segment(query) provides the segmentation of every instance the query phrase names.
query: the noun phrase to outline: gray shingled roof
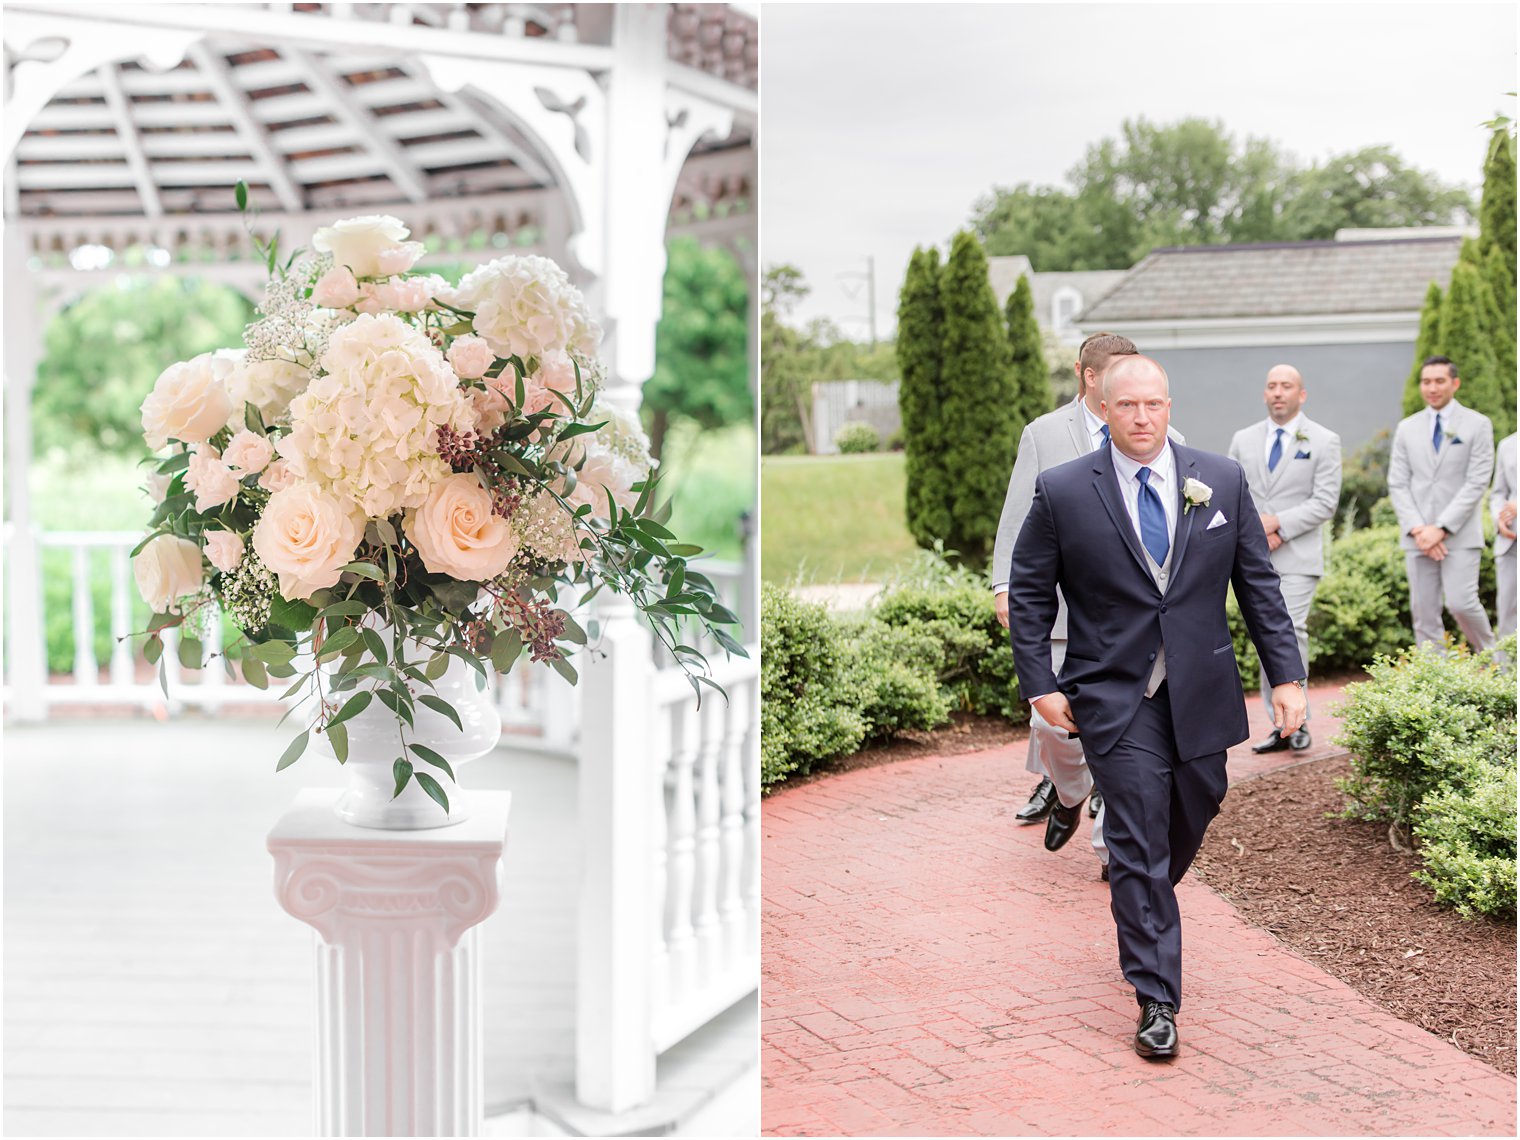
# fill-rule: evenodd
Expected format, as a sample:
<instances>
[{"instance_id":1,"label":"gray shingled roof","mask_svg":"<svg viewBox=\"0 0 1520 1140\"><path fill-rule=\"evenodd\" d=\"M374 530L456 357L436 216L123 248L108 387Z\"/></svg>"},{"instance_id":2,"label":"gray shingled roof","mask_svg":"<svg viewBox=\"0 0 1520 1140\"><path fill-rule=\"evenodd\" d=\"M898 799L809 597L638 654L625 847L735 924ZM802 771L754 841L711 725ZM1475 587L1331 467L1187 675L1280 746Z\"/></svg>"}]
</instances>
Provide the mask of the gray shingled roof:
<instances>
[{"instance_id":1,"label":"gray shingled roof","mask_svg":"<svg viewBox=\"0 0 1520 1140\"><path fill-rule=\"evenodd\" d=\"M988 256L989 276L1000 309L1005 306L1021 275L1029 275L1037 319L1042 325L1050 325L1052 317L1052 304L1056 291L1064 286L1076 289L1088 306L1093 304L1124 277L1127 271L1119 270L1035 272L1028 257L1023 255Z\"/></svg>"},{"instance_id":2,"label":"gray shingled roof","mask_svg":"<svg viewBox=\"0 0 1520 1140\"><path fill-rule=\"evenodd\" d=\"M1448 279L1462 245L1459 236L1366 242L1315 242L1157 249L1131 269L1119 285L1085 309L1078 319L1086 326L1120 321L1419 311L1429 283Z\"/></svg>"}]
</instances>

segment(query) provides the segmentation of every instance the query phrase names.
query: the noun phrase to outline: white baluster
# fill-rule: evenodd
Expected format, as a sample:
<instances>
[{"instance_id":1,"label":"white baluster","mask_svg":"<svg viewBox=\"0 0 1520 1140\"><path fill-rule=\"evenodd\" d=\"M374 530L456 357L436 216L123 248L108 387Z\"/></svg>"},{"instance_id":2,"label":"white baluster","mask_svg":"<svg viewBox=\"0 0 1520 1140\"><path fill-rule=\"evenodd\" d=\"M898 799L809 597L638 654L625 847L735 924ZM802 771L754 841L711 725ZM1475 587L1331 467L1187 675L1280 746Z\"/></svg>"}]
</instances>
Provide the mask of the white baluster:
<instances>
[{"instance_id":1,"label":"white baluster","mask_svg":"<svg viewBox=\"0 0 1520 1140\"><path fill-rule=\"evenodd\" d=\"M651 999L650 1003L651 1021L667 1007L669 999L669 950L667 916L669 889L669 870L666 792L672 745L669 716L655 714L651 726L649 761L649 799L647 805L650 823L649 844L650 872L650 891L649 900L653 941L650 971Z\"/></svg>"},{"instance_id":2,"label":"white baluster","mask_svg":"<svg viewBox=\"0 0 1520 1140\"><path fill-rule=\"evenodd\" d=\"M129 687L134 681L133 646L129 636L131 632L131 611L129 586L130 574L129 545L113 545L110 550L111 606L111 624L112 649L110 660L110 683L116 687Z\"/></svg>"},{"instance_id":3,"label":"white baluster","mask_svg":"<svg viewBox=\"0 0 1520 1140\"><path fill-rule=\"evenodd\" d=\"M743 764L745 739L748 725L748 699L751 688L746 684L731 691L725 710L721 750L721 805L720 840L722 852L722 869L719 909L723 932L723 961L726 966L741 959L745 952L746 923L741 888L744 865L744 808L745 796Z\"/></svg>"},{"instance_id":4,"label":"white baluster","mask_svg":"<svg viewBox=\"0 0 1520 1140\"><path fill-rule=\"evenodd\" d=\"M669 867L669 896L666 909L669 923L670 998L675 1004L683 1001L691 990L695 945L692 917L693 890L695 874L695 812L693 770L699 745L695 703L682 702L669 708L672 721L672 766L668 783Z\"/></svg>"},{"instance_id":5,"label":"white baluster","mask_svg":"<svg viewBox=\"0 0 1520 1140\"><path fill-rule=\"evenodd\" d=\"M748 928L746 946L758 950L760 937L761 826L760 820L761 782L759 758L758 680L752 679L747 686L747 705L749 712L749 722L742 749L745 790L744 805L744 868L741 888Z\"/></svg>"},{"instance_id":6,"label":"white baluster","mask_svg":"<svg viewBox=\"0 0 1520 1140\"><path fill-rule=\"evenodd\" d=\"M722 933L718 905L722 854L719 838L720 803L719 767L723 742L721 701L710 693L697 715L700 744L697 763L696 864L694 932L697 944L697 986L710 986L718 974L722 957Z\"/></svg>"},{"instance_id":7,"label":"white baluster","mask_svg":"<svg viewBox=\"0 0 1520 1140\"><path fill-rule=\"evenodd\" d=\"M89 547L77 544L73 549L73 614L75 649L73 670L76 685L95 686L99 684L99 672L93 644L94 628L93 604L89 576L90 565Z\"/></svg>"},{"instance_id":8,"label":"white baluster","mask_svg":"<svg viewBox=\"0 0 1520 1140\"><path fill-rule=\"evenodd\" d=\"M200 682L202 687L217 690L225 689L226 675L223 661L220 655L223 647L223 634L220 608L212 606L215 612L209 621L209 633L204 642L205 665L201 672ZM219 708L224 699L219 693L207 695L207 699L202 700L202 707Z\"/></svg>"}]
</instances>

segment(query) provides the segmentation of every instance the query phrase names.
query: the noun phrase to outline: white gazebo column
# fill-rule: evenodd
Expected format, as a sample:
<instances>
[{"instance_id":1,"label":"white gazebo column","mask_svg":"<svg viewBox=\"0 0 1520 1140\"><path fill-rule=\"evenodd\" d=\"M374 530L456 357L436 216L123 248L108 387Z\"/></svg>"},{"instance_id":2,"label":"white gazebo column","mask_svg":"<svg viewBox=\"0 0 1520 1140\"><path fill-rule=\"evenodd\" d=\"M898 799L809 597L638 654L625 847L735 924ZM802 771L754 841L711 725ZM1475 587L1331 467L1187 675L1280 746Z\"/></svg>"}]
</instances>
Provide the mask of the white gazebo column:
<instances>
[{"instance_id":1,"label":"white gazebo column","mask_svg":"<svg viewBox=\"0 0 1520 1140\"><path fill-rule=\"evenodd\" d=\"M336 789L305 789L270 833L267 846L275 858L277 899L287 912L316 929L317 1032L315 1082L316 1134L324 1136L475 1136L484 1120L480 966L477 927L498 906L510 793L473 792L471 818L442 829L380 832L343 823L333 813Z\"/></svg>"},{"instance_id":2,"label":"white gazebo column","mask_svg":"<svg viewBox=\"0 0 1520 1140\"><path fill-rule=\"evenodd\" d=\"M27 240L19 225L8 225L4 233L4 281L8 299L8 319L3 351L6 460L10 531L5 548L8 629L7 670L11 692L9 714L14 721L40 721L46 714L46 658L43 628L39 543L30 500L30 472L32 456L31 403L41 354L43 310L38 301L34 278L27 265Z\"/></svg>"}]
</instances>

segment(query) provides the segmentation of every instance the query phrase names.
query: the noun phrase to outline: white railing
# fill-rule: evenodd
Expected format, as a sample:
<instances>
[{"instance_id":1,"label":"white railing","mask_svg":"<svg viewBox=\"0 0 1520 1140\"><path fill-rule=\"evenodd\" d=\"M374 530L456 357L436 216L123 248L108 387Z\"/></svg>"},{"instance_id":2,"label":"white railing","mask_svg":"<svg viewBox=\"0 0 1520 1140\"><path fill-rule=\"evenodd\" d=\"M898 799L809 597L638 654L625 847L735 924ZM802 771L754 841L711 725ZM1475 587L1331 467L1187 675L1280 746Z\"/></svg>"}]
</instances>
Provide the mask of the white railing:
<instances>
[{"instance_id":1,"label":"white railing","mask_svg":"<svg viewBox=\"0 0 1520 1140\"><path fill-rule=\"evenodd\" d=\"M578 770L583 868L578 939L577 1026L577 1095L584 1105L617 1113L647 1101L654 1095L655 1057L757 987L759 942L759 666L754 657L715 661L712 678L727 691L727 699L704 686L700 703L680 669L649 670L650 636L627 603L615 601L605 609L600 657L588 661L581 690L585 707L599 710L582 724Z\"/></svg>"}]
</instances>

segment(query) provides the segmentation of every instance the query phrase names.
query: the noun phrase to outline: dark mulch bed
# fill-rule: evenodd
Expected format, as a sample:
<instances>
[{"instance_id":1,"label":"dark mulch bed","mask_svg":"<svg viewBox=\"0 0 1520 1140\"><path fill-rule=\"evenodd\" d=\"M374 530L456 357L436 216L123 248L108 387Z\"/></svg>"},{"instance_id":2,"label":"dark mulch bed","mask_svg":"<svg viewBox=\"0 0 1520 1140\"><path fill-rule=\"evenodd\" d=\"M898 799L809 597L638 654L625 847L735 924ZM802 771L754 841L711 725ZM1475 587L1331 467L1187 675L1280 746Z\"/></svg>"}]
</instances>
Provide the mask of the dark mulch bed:
<instances>
[{"instance_id":1,"label":"dark mulch bed","mask_svg":"<svg viewBox=\"0 0 1520 1140\"><path fill-rule=\"evenodd\" d=\"M1516 930L1513 921L1467 920L1433 902L1430 890L1409 877L1421 865L1415 854L1391 849L1386 825L1325 818L1343 807L1344 797L1334 788L1333 778L1350 774L1345 757L1314 762L1260 776L1232 788L1194 866L1202 878L1234 904L1245 917L1397 1017L1424 1028L1508 1074L1516 1073Z\"/></svg>"}]
</instances>

